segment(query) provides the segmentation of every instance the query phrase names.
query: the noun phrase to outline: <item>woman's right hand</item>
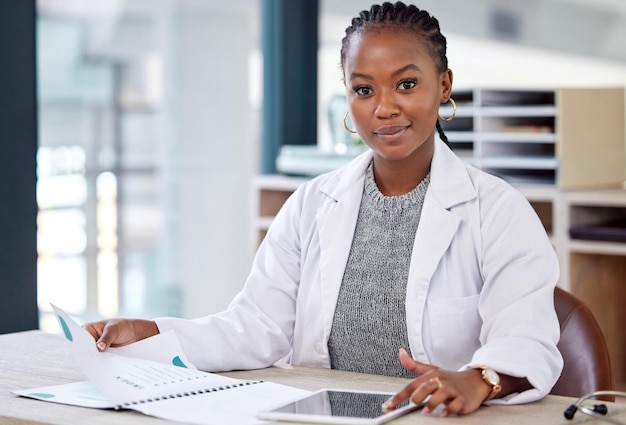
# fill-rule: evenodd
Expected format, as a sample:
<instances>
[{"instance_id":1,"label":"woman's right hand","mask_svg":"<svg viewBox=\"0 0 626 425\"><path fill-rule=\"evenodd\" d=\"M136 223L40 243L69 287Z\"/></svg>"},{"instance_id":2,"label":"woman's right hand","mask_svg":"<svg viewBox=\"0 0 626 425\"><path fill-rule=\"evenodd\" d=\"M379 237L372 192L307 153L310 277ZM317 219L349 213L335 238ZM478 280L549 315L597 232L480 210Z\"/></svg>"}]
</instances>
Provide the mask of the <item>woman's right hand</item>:
<instances>
[{"instance_id":1,"label":"woman's right hand","mask_svg":"<svg viewBox=\"0 0 626 425\"><path fill-rule=\"evenodd\" d=\"M96 341L97 349L102 352L106 350L110 347L116 347L126 345L155 335L159 333L159 329L154 321L139 319L110 319L84 324L83 328L89 332Z\"/></svg>"}]
</instances>

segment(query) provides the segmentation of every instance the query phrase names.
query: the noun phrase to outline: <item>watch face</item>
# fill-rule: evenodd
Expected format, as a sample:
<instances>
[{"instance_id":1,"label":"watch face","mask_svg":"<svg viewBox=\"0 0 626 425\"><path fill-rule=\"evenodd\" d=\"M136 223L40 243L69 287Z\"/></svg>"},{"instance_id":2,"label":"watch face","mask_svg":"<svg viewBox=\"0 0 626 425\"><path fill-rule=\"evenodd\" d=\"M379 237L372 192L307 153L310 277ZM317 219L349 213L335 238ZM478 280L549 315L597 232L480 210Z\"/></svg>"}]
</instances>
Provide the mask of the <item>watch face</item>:
<instances>
[{"instance_id":1,"label":"watch face","mask_svg":"<svg viewBox=\"0 0 626 425\"><path fill-rule=\"evenodd\" d=\"M487 378L494 384L499 384L499 376L493 369L489 368L485 368L484 371Z\"/></svg>"}]
</instances>

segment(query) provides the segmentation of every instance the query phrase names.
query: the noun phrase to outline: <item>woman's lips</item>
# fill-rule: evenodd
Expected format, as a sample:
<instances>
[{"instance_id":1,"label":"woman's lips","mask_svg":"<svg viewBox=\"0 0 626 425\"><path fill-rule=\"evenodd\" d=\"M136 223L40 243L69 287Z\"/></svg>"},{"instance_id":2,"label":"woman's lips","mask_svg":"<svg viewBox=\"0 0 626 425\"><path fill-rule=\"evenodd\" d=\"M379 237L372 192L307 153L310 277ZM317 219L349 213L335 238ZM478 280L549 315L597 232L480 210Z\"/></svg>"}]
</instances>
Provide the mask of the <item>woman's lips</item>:
<instances>
[{"instance_id":1,"label":"woman's lips","mask_svg":"<svg viewBox=\"0 0 626 425\"><path fill-rule=\"evenodd\" d=\"M402 136L407 130L411 126L402 125L404 126L388 126L380 128L374 131L374 134L380 139L384 141L392 141Z\"/></svg>"}]
</instances>

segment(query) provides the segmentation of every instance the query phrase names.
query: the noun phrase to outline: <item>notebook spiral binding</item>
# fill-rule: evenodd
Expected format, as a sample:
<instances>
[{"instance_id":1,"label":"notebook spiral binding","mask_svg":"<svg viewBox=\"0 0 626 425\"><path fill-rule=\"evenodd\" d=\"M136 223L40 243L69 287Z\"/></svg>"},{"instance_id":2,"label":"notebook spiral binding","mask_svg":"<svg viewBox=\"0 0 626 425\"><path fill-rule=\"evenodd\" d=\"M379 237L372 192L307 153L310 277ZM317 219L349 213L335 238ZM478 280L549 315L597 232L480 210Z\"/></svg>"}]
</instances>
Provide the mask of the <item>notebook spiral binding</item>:
<instances>
[{"instance_id":1,"label":"notebook spiral binding","mask_svg":"<svg viewBox=\"0 0 626 425\"><path fill-rule=\"evenodd\" d=\"M237 388L261 383L265 381L260 380L258 381L248 381L239 383L232 385L227 385L216 387L189 391L144 399L131 401L116 405L114 410L118 410L131 407L135 405L170 399L192 396L201 394L214 392Z\"/></svg>"}]
</instances>

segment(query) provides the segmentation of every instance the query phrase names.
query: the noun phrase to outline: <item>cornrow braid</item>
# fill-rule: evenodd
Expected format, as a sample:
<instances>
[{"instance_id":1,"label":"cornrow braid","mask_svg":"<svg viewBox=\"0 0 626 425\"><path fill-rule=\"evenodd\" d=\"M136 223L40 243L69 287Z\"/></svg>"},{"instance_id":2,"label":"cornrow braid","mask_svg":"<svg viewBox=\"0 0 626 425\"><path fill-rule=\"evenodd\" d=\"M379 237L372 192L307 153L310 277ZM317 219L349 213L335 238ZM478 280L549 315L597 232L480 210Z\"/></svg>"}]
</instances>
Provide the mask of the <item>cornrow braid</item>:
<instances>
[{"instance_id":1,"label":"cornrow braid","mask_svg":"<svg viewBox=\"0 0 626 425\"><path fill-rule=\"evenodd\" d=\"M439 120L437 120L436 124L436 128L438 132L440 138L446 145L450 146L450 145L449 141L442 128Z\"/></svg>"},{"instance_id":2,"label":"cornrow braid","mask_svg":"<svg viewBox=\"0 0 626 425\"><path fill-rule=\"evenodd\" d=\"M346 36L342 39L341 56L341 66L344 66L347 49L354 34L361 33L371 28L380 27L394 27L411 31L423 37L427 42L437 66L438 72L444 72L449 68L446 53L447 46L446 39L441 33L438 20L426 11L418 9L415 5L407 5L400 1L395 3L386 2L381 5L374 5L368 10L361 11L357 17L353 18L350 26L346 28Z\"/></svg>"},{"instance_id":3,"label":"cornrow braid","mask_svg":"<svg viewBox=\"0 0 626 425\"><path fill-rule=\"evenodd\" d=\"M447 47L446 37L441 34L439 22L435 17L413 5L407 5L400 1L394 3L386 2L374 5L368 10L361 11L358 16L353 18L350 26L346 28L345 35L342 40L341 53L341 68L344 69L347 50L354 35L362 33L373 28L390 27L410 31L424 38L437 66L437 70L442 73L448 69L448 62L446 53ZM449 145L448 140L438 120L436 126L440 139Z\"/></svg>"}]
</instances>

